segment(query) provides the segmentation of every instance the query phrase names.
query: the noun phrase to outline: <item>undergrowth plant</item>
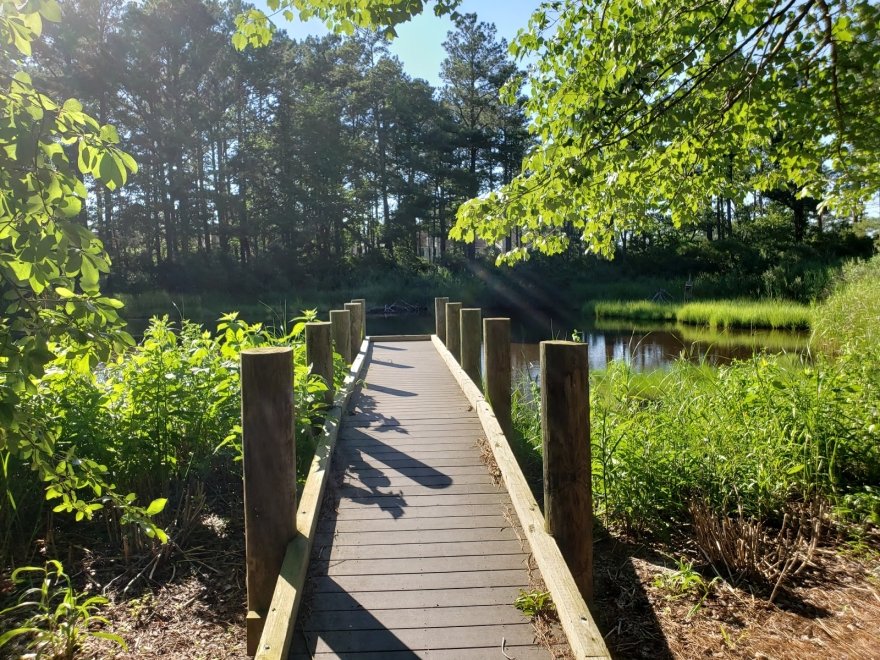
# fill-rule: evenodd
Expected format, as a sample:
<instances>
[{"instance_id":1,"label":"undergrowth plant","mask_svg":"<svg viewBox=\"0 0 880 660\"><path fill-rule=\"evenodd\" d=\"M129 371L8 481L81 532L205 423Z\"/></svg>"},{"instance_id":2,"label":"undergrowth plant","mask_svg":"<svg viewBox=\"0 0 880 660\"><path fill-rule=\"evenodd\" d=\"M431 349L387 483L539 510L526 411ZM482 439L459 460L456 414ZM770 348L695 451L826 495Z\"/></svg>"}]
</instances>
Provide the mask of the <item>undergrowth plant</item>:
<instances>
[{"instance_id":1,"label":"undergrowth plant","mask_svg":"<svg viewBox=\"0 0 880 660\"><path fill-rule=\"evenodd\" d=\"M880 303L880 257L865 265L847 268L847 280L816 313L819 320L829 319L830 330L820 325L818 338L834 337L835 354L758 356L717 368L680 360L667 371L641 374L623 361L614 361L591 377L590 390L593 494L596 510L606 526L622 528L630 533L668 536L695 522L691 503L698 502L708 553L733 569L758 574L776 585L799 567L825 526L827 511L837 523L875 525L880 507L880 361L876 341ZM525 445L541 449L537 385L526 396L514 395L514 423ZM745 533L755 538L753 553L713 551L723 536L735 550Z\"/></svg>"},{"instance_id":2,"label":"undergrowth plant","mask_svg":"<svg viewBox=\"0 0 880 660\"><path fill-rule=\"evenodd\" d=\"M304 324L316 317L313 311L293 320L285 334L275 334L261 325L244 323L235 312L221 317L214 333L186 320L178 326L165 318L153 318L140 344L94 369L72 370L62 358L50 364L44 377L35 383L35 392L24 400L29 416L52 421L51 436L44 438L41 449L51 466L39 481L32 478L27 466L7 456L0 482L8 497L0 503L0 522L5 533L4 561L11 550L8 540L23 526L12 493L27 503L44 498L55 513L71 513L78 521L104 517L128 550L131 540L141 549L150 544L150 537L165 541L163 526L174 518L174 509L194 482L223 487L240 479L240 470L235 464L241 455L239 353L244 348L268 345L287 345L293 348L298 478L304 479L316 444L313 426L323 418L325 406L322 397L327 387L305 361ZM46 513L28 508L20 513L32 517L30 525L39 527ZM347 369L336 355L336 369L340 383ZM135 508L135 502L145 500L148 504ZM162 516L167 501L174 503Z\"/></svg>"},{"instance_id":3,"label":"undergrowth plant","mask_svg":"<svg viewBox=\"0 0 880 660\"><path fill-rule=\"evenodd\" d=\"M127 650L126 644L120 636L111 632L96 629L97 626L108 626L110 621L96 613L109 602L106 598L79 593L74 588L61 563L56 560L50 560L42 567L27 566L16 569L12 574L12 581L15 585L36 584L22 591L16 604L0 611L0 620L6 625L12 626L0 635L0 649L18 638L28 638L25 648L34 652L36 658L50 658L54 660L72 660L84 639L91 637L109 640Z\"/></svg>"}]
</instances>

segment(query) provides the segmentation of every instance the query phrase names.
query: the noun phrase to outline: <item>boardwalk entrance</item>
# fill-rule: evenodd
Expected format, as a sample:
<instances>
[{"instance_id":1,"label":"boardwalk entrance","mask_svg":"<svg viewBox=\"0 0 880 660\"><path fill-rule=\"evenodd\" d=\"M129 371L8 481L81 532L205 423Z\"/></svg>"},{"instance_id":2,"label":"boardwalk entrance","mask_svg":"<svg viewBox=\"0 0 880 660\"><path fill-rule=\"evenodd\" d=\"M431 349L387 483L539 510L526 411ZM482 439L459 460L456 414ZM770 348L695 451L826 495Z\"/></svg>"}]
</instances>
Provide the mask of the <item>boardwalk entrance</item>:
<instances>
[{"instance_id":1,"label":"boardwalk entrance","mask_svg":"<svg viewBox=\"0 0 880 660\"><path fill-rule=\"evenodd\" d=\"M549 649L535 642L535 628L513 604L520 591L538 585L539 573L530 563L530 549L519 527L508 493L494 481L482 457L479 439L485 436L479 419L431 341L381 342L372 343L365 376L342 420L331 479L318 524L305 592L291 648L292 658L505 658L552 658Z\"/></svg>"}]
</instances>

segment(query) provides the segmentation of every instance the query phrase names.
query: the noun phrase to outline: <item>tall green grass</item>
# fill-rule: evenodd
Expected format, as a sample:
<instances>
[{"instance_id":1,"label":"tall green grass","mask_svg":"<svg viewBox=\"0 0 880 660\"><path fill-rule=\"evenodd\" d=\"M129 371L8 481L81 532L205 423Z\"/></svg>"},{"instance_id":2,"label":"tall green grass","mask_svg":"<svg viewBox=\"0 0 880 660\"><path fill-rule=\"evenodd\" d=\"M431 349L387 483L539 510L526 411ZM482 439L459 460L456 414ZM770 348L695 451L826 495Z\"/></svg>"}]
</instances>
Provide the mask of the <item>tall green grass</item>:
<instances>
[{"instance_id":1,"label":"tall green grass","mask_svg":"<svg viewBox=\"0 0 880 660\"><path fill-rule=\"evenodd\" d=\"M664 534L691 522L690 502L700 501L716 516L740 516L774 525L791 506L831 503L838 518L880 526L880 353L877 349L880 314L880 257L868 263L845 268L844 278L829 299L817 308L814 346L832 346L834 355L819 353L803 359L796 355L760 356L716 369L679 360L669 371L641 374L622 362L612 362L606 370L590 375L591 434L594 501L606 524L622 526L631 531ZM514 398L514 420L521 443L540 453L539 403L536 396ZM702 314L691 318L710 318L712 306L702 306ZM727 306L728 318L752 318L753 310L734 317Z\"/></svg>"},{"instance_id":2,"label":"tall green grass","mask_svg":"<svg viewBox=\"0 0 880 660\"><path fill-rule=\"evenodd\" d=\"M712 328L760 328L796 330L806 330L811 327L812 311L810 307L796 303L780 301L709 301L684 304L676 313L676 320L681 323L697 325L706 325Z\"/></svg>"},{"instance_id":3,"label":"tall green grass","mask_svg":"<svg viewBox=\"0 0 880 660\"><path fill-rule=\"evenodd\" d=\"M880 346L880 255L867 262L853 262L844 267L842 274L829 298L815 310L815 330L812 342L814 348L836 353L841 351L856 352L873 357Z\"/></svg>"},{"instance_id":4,"label":"tall green grass","mask_svg":"<svg viewBox=\"0 0 880 660\"><path fill-rule=\"evenodd\" d=\"M674 303L662 303L645 300L624 301L619 300L615 301L596 302L592 305L596 319L617 318L623 318L638 321L650 321L667 322L676 320L676 314L681 305Z\"/></svg>"},{"instance_id":5,"label":"tall green grass","mask_svg":"<svg viewBox=\"0 0 880 660\"><path fill-rule=\"evenodd\" d=\"M704 325L714 329L743 328L753 328L783 330L806 330L811 327L813 311L810 307L796 303L780 301L719 300L680 304L645 301L620 301L602 302L591 304L597 319L624 318L640 321L675 321L679 323L694 325Z\"/></svg>"}]
</instances>

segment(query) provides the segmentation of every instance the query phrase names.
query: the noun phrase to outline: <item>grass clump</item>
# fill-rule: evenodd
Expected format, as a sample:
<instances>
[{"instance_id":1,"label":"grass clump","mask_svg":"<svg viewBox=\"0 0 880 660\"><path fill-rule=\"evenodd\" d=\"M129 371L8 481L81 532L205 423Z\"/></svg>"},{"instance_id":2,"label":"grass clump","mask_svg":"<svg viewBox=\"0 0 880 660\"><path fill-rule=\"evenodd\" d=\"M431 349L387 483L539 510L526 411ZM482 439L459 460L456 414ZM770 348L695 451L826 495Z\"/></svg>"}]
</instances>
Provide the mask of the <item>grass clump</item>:
<instances>
[{"instance_id":1,"label":"grass clump","mask_svg":"<svg viewBox=\"0 0 880 660\"><path fill-rule=\"evenodd\" d=\"M778 301L716 300L682 304L647 301L623 301L599 302L592 305L597 319L622 318L638 321L674 322L682 324L703 326L723 330L732 328L786 330L808 330L812 325L812 308L798 303Z\"/></svg>"},{"instance_id":2,"label":"grass clump","mask_svg":"<svg viewBox=\"0 0 880 660\"><path fill-rule=\"evenodd\" d=\"M812 323L812 311L810 307L798 303L779 301L712 301L687 303L676 311L676 320L680 323L698 325L706 325L712 328L726 329L731 328L766 328L778 330L808 330Z\"/></svg>"},{"instance_id":3,"label":"grass clump","mask_svg":"<svg viewBox=\"0 0 880 660\"><path fill-rule=\"evenodd\" d=\"M676 313L680 305L672 303L655 302L646 300L628 301L615 301L597 302L594 306L595 315L597 319L610 318L624 318L639 321L663 321L667 322L676 320Z\"/></svg>"},{"instance_id":4,"label":"grass clump","mask_svg":"<svg viewBox=\"0 0 880 660\"><path fill-rule=\"evenodd\" d=\"M880 343L880 255L868 261L848 263L843 269L841 277L827 300L816 308L815 315L815 330L812 342L814 348L828 352L846 351L868 354L875 353Z\"/></svg>"}]
</instances>

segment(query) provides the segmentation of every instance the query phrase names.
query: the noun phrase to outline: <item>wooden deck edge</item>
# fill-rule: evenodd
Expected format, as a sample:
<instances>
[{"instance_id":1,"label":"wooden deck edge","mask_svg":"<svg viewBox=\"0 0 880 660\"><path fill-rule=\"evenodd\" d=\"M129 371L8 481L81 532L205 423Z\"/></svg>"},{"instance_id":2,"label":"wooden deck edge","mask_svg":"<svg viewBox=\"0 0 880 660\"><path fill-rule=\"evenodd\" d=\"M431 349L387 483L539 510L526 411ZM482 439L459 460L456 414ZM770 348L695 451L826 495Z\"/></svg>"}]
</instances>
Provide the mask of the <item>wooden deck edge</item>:
<instances>
[{"instance_id":1,"label":"wooden deck edge","mask_svg":"<svg viewBox=\"0 0 880 660\"><path fill-rule=\"evenodd\" d=\"M418 341L431 341L431 335L417 335L375 335L367 336L367 340L373 342L395 342Z\"/></svg>"},{"instance_id":2,"label":"wooden deck edge","mask_svg":"<svg viewBox=\"0 0 880 660\"><path fill-rule=\"evenodd\" d=\"M504 434L490 406L481 392L436 335L432 335L432 342L455 378L471 405L476 409L496 461L522 527L525 532L542 577L552 595L561 624L573 653L578 660L611 657L600 632L553 538L545 531L543 516Z\"/></svg>"},{"instance_id":3,"label":"wooden deck edge","mask_svg":"<svg viewBox=\"0 0 880 660\"><path fill-rule=\"evenodd\" d=\"M297 509L296 522L297 536L288 544L254 660L283 660L288 654L300 604L319 515L320 506L331 469L332 457L338 435L341 417L361 376L367 361L370 345L369 341L364 340L341 389L336 393L334 404L325 422Z\"/></svg>"}]
</instances>

